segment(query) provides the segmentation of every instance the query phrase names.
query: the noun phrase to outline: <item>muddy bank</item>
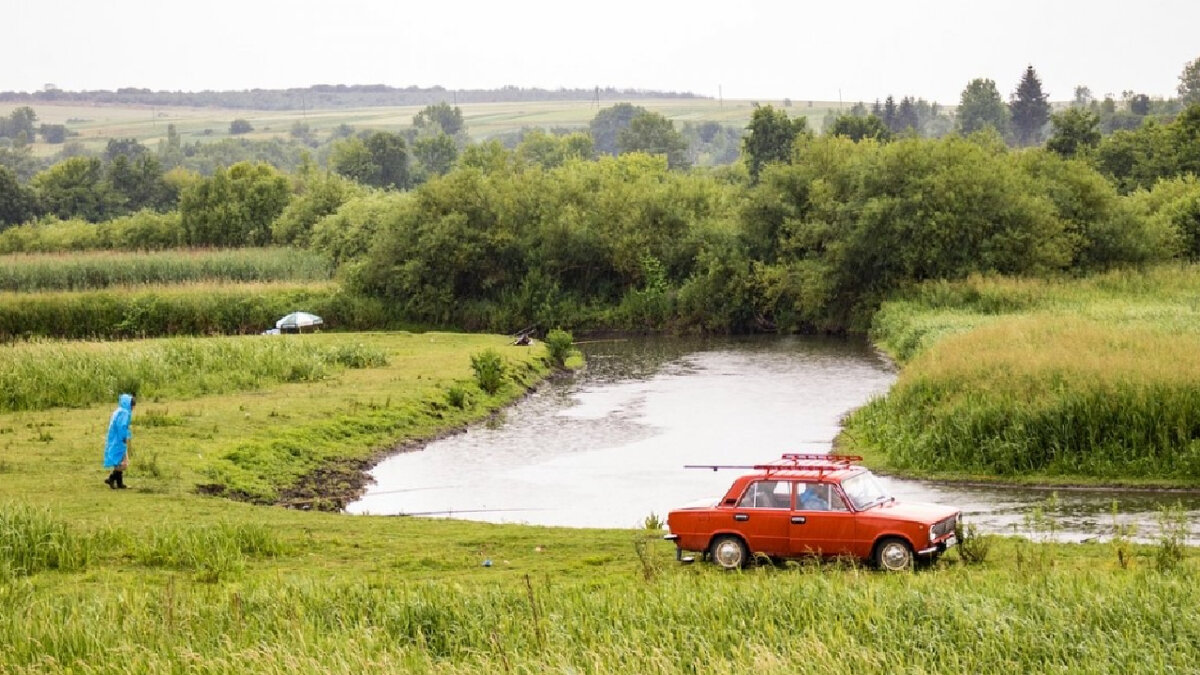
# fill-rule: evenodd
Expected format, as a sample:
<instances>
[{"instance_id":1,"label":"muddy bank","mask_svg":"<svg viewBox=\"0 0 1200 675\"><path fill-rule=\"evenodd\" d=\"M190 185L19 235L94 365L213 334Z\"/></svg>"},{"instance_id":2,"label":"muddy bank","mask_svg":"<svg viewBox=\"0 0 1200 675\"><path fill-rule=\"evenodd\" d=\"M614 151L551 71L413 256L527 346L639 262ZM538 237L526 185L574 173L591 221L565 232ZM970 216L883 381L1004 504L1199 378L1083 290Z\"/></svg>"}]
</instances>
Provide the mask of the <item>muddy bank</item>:
<instances>
[{"instance_id":1,"label":"muddy bank","mask_svg":"<svg viewBox=\"0 0 1200 675\"><path fill-rule=\"evenodd\" d=\"M463 433L472 426L489 423L501 417L509 409L533 394L543 385L572 377L574 370L553 370L543 378L524 388L523 393L478 419L451 427L429 436L404 440L394 445L379 449L366 457L337 459L327 462L304 476L290 487L280 490L278 499L272 502L259 502L288 508L337 512L343 511L347 505L359 499L374 481L369 472L382 461L395 455L421 450L430 443ZM223 486L198 486L199 491L234 499L246 500L231 492L223 490Z\"/></svg>"}]
</instances>

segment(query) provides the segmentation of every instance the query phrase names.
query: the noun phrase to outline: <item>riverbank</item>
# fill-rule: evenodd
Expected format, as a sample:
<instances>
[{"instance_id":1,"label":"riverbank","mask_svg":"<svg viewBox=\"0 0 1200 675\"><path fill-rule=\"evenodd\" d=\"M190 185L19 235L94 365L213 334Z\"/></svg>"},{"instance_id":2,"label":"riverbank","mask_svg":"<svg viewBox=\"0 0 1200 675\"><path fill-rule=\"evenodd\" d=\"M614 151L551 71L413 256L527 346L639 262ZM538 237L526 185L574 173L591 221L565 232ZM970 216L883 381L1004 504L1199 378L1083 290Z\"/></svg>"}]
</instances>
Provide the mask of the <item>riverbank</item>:
<instances>
[{"instance_id":1,"label":"riverbank","mask_svg":"<svg viewBox=\"0 0 1200 675\"><path fill-rule=\"evenodd\" d=\"M1166 544L1133 545L1127 541L1070 545L1045 541L1047 524L1031 519L1033 540L993 538L983 562L967 565L955 549L934 569L892 576L842 564L765 566L727 575L707 565L679 566L661 531L541 527L416 518L369 517L262 505L202 495L194 487L225 472L244 490L286 484L294 471L275 454L252 464L249 450L294 437L310 439L315 456L370 457L374 435L396 433L389 421L402 412L410 419L400 434L435 433L486 415L525 394L515 382L492 400L471 387L470 355L495 348L532 382L548 372L537 349L511 348L503 337L438 334L328 334L303 338L327 348L348 340L385 353L387 364L341 371L324 378L188 399L144 392L134 417L134 462L127 491L107 489L96 458L109 406L0 413L0 651L0 670L16 674L81 672L319 673L373 670L438 673L555 671L689 673L696 665L771 672L897 668L933 672L976 671L1004 662L1027 671L1058 667L1081 671L1181 669L1198 656L1178 644L1200 644L1200 621L1188 609L1200 600L1191 579L1196 562ZM469 411L450 405L449 390L464 387ZM954 648L928 649L942 641Z\"/></svg>"},{"instance_id":2,"label":"riverbank","mask_svg":"<svg viewBox=\"0 0 1200 675\"><path fill-rule=\"evenodd\" d=\"M1194 290L1200 282L1200 267L1170 266L1144 271L1120 271L1079 280L1044 281L977 278L955 284L942 282L924 286L882 307L873 324L871 339L903 366L892 390L849 415L837 447L866 457L871 465L885 472L927 479L1031 485L1104 486L1200 489L1200 309L1194 303Z\"/></svg>"}]
</instances>

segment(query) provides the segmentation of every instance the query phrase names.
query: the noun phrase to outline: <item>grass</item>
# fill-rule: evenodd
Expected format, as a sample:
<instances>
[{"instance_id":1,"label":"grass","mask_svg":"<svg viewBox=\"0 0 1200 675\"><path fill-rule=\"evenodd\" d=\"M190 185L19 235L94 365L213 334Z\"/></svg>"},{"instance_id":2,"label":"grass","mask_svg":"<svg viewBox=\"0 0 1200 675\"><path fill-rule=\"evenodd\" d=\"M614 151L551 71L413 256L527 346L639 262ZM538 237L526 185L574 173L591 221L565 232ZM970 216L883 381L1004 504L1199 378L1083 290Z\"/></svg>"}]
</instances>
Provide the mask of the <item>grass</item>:
<instances>
[{"instance_id":1,"label":"grass","mask_svg":"<svg viewBox=\"0 0 1200 675\"><path fill-rule=\"evenodd\" d=\"M289 453L245 453L263 461L239 463L231 455L296 433L325 461L367 458L405 439L427 437L490 414L551 369L546 350L511 347L503 336L380 333L313 335L319 345L363 344L386 354L385 366L345 370L321 381L281 383L219 395L168 394L140 402L135 412L131 490L113 491L102 484L101 441L111 406L0 413L0 454L7 463L0 487L0 668L13 674L86 672L315 673L342 672L694 672L699 669L775 672L950 672L1007 670L1094 672L1185 671L1195 663L1200 636L1194 559L1186 549L1172 572L1158 569L1155 547L1126 543L1121 560L1107 544L1065 545L996 539L984 563L965 566L951 552L935 570L889 576L844 565L791 564L724 574L707 565L680 567L658 532L534 527L414 518L365 517L255 505L206 495L197 490L222 465L253 471L253 480L284 493L308 460ZM490 397L472 381L471 355L494 349L517 376ZM462 410L446 403L451 389L464 391Z\"/></svg>"},{"instance_id":2,"label":"grass","mask_svg":"<svg viewBox=\"0 0 1200 675\"><path fill-rule=\"evenodd\" d=\"M107 252L0 256L0 291L90 290L114 286L159 285L204 281L227 282L320 281L331 279L332 265L323 256L298 249L285 248L265 249L247 248L223 250L180 250L149 253L127 253Z\"/></svg>"},{"instance_id":3,"label":"grass","mask_svg":"<svg viewBox=\"0 0 1200 675\"><path fill-rule=\"evenodd\" d=\"M0 292L0 341L40 336L59 338L126 338L177 335L256 334L273 326L276 320L292 311L305 310L323 317L325 329L349 330L388 327L410 327L396 316L396 308L379 300L346 294L335 282L264 282L242 283L201 282L81 291L48 291L24 293Z\"/></svg>"},{"instance_id":4,"label":"grass","mask_svg":"<svg viewBox=\"0 0 1200 675\"><path fill-rule=\"evenodd\" d=\"M0 347L0 411L39 410L57 407L79 407L115 401L118 394L137 386L139 396L149 401L188 398L229 392L259 389L280 382L314 382L331 377L345 369L386 366L386 356L380 348L317 335L289 335L276 337L182 338L120 343L71 343L40 341ZM165 417L151 413L150 424L162 425Z\"/></svg>"},{"instance_id":5,"label":"grass","mask_svg":"<svg viewBox=\"0 0 1200 675\"><path fill-rule=\"evenodd\" d=\"M1171 266L1143 272L1121 271L1075 281L974 279L958 284L933 284L883 307L874 324L875 340L906 365L891 392L850 415L841 445L870 456L876 466L899 473L971 479L994 477L1025 482L1196 485L1200 480L1200 310L1193 291L1200 282L1200 267Z\"/></svg>"}]
</instances>

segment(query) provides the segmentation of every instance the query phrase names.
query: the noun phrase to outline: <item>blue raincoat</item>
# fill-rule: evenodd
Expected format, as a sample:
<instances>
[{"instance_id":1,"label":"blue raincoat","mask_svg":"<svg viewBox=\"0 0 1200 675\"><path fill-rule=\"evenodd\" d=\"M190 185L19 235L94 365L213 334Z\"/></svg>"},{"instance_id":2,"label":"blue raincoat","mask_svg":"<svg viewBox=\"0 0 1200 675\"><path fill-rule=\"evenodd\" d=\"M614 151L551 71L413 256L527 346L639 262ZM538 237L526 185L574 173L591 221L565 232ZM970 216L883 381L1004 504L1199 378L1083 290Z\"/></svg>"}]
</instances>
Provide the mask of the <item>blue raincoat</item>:
<instances>
[{"instance_id":1,"label":"blue raincoat","mask_svg":"<svg viewBox=\"0 0 1200 675\"><path fill-rule=\"evenodd\" d=\"M113 412L108 429L104 459L104 468L115 468L126 458L127 450L127 443L130 436L130 426L133 397L128 394L120 394L118 408Z\"/></svg>"}]
</instances>

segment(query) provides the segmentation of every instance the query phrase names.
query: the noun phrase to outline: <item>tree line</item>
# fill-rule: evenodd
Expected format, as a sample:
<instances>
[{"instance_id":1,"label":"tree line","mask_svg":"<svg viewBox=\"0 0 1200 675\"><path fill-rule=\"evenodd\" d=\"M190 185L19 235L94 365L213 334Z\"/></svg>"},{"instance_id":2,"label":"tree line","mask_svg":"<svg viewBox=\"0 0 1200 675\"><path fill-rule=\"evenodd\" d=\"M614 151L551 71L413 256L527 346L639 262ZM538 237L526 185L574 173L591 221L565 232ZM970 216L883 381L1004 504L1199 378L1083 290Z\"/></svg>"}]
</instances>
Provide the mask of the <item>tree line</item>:
<instances>
[{"instance_id":1,"label":"tree line","mask_svg":"<svg viewBox=\"0 0 1200 675\"><path fill-rule=\"evenodd\" d=\"M760 105L742 135L739 162L728 167L691 167L680 130L662 116L626 103L599 111L585 132L528 131L511 148L498 141L466 143L461 111L445 104L424 108L405 133L362 131L335 141L324 169L309 156L292 172L254 161L237 162L207 175L166 166L167 147L154 152L132 140L113 140L102 157L73 157L37 173L25 184L10 170L0 169L0 216L7 225L50 216L0 232L0 251L66 249L97 245L123 249L277 244L312 248L333 258L348 289L398 307L411 321L467 328L510 329L515 325L735 332L769 331L862 330L874 307L889 294L912 283L980 274L1076 274L1117 266L1200 257L1200 102L1171 119L1101 138L1086 105L1051 115L1052 135L1045 145L1013 149L995 126L940 138L842 133L837 125L819 134L783 109Z\"/></svg>"}]
</instances>

